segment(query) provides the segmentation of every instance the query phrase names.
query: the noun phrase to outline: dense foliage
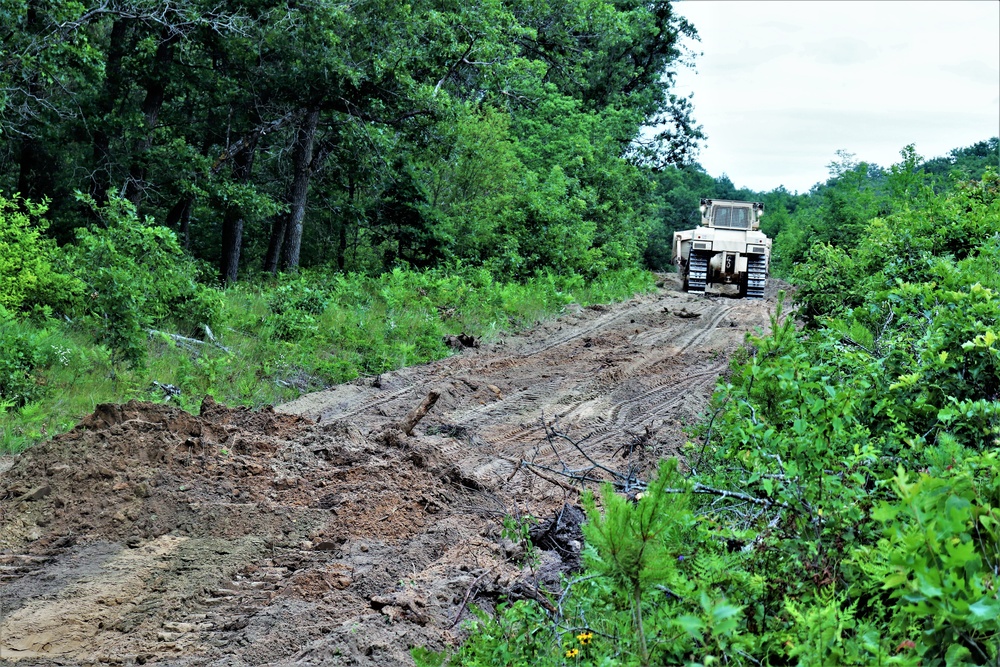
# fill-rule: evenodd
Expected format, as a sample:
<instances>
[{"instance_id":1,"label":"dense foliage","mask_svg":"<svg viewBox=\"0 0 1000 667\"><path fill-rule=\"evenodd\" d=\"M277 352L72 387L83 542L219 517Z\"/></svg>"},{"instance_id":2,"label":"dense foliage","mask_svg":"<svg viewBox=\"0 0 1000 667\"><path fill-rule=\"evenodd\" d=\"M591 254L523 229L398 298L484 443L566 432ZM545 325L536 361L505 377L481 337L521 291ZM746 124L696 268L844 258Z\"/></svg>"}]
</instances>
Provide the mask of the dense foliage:
<instances>
[{"instance_id":1,"label":"dense foliage","mask_svg":"<svg viewBox=\"0 0 1000 667\"><path fill-rule=\"evenodd\" d=\"M454 2L447 0L274 3L266 0L227 6L191 0L165 4L143 0L88 2L4 0L0 5L0 192L48 204L52 231L62 244L74 240L74 230L98 223L93 207L74 193L83 191L102 209L117 195L177 234L181 246L216 267L221 281L232 284L241 275L319 265L374 275L397 267L422 269L455 265L488 266L497 278L528 278L537 270L588 274L635 265L653 218L646 167L688 161L701 134L690 118L690 100L671 94L674 68L685 60L681 40L696 34L667 1L606 0ZM659 132L649 141L635 142L644 126Z\"/></svg>"},{"instance_id":2,"label":"dense foliage","mask_svg":"<svg viewBox=\"0 0 1000 667\"><path fill-rule=\"evenodd\" d=\"M996 665L1000 657L1000 176L988 166L977 180L957 180L947 189L924 181L911 149L906 149L879 192L853 186L854 200L840 192L842 207L825 208L832 199L826 188L817 188L812 205L827 215L813 220L820 232L837 233L844 210L880 211L834 242L821 234L794 269L802 311L810 316L804 330L779 307L769 333L749 336L747 349L721 384L687 454L687 475L666 463L634 504L606 486L599 506L587 495L586 570L566 583L554 613L527 599L502 606L495 617L480 613L469 640L450 658L418 652L419 663L539 665L761 664L834 665Z\"/></svg>"}]
</instances>

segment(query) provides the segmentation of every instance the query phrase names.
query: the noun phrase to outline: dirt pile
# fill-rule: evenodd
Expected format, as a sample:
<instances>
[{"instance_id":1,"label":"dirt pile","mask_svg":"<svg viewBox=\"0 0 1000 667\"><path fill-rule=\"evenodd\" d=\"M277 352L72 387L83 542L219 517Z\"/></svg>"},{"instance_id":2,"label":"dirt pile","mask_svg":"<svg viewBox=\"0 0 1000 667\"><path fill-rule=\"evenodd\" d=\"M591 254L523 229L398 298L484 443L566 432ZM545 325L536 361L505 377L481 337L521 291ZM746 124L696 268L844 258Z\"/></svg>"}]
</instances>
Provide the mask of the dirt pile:
<instances>
[{"instance_id":1,"label":"dirt pile","mask_svg":"<svg viewBox=\"0 0 1000 667\"><path fill-rule=\"evenodd\" d=\"M229 409L206 399L198 417L162 404L101 405L74 430L17 456L0 478L0 664L297 665L411 665L408 650L418 644L440 649L457 638L470 604L490 607L502 595L533 597L558 584L560 573L579 566L581 539L576 478L606 479L604 468L643 474L662 455L676 454L686 438L682 424L692 422L746 331L766 323L770 303L693 297L669 288L620 306L577 309L522 336L463 350L449 359L320 392L274 410ZM544 551L534 570L522 566L523 547L501 537L500 522L510 512L541 517L531 537ZM409 437L399 426L432 393L438 400Z\"/></svg>"},{"instance_id":2,"label":"dirt pile","mask_svg":"<svg viewBox=\"0 0 1000 667\"><path fill-rule=\"evenodd\" d=\"M224 408L207 399L198 417L168 406L132 402L123 406L102 405L74 430L22 454L0 482L4 516L0 539L3 585L0 658L38 664L91 662L242 665L296 659L311 663L310 653L355 655L361 665L403 661L411 645L438 643L473 579L468 562L503 564L494 521L452 513L452 506L479 507L476 490L462 487L460 474L431 448L417 452L400 433L386 432L373 441L345 422L316 423L296 416ZM310 642L322 638L322 647L310 649Z\"/></svg>"}]
</instances>

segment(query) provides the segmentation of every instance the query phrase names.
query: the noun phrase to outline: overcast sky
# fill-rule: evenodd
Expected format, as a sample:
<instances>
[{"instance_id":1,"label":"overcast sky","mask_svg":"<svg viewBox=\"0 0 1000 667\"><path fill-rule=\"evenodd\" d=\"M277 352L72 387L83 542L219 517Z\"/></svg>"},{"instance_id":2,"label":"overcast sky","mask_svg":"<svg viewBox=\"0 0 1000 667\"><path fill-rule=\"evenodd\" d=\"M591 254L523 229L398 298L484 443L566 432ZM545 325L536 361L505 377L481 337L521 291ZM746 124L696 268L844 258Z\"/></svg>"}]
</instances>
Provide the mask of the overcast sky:
<instances>
[{"instance_id":1,"label":"overcast sky","mask_svg":"<svg viewBox=\"0 0 1000 667\"><path fill-rule=\"evenodd\" d=\"M858 160L888 166L898 161L900 149L913 142L919 154L930 159L1000 134L1000 4L997 0L853 2L683 0L674 7L696 27L702 41L687 43L696 54L694 69L680 68L676 93L694 93L694 116L707 135L697 161L714 177L726 173L736 185L765 192L783 184L788 190L803 192L828 177L827 166L841 149L856 154Z\"/></svg>"}]
</instances>

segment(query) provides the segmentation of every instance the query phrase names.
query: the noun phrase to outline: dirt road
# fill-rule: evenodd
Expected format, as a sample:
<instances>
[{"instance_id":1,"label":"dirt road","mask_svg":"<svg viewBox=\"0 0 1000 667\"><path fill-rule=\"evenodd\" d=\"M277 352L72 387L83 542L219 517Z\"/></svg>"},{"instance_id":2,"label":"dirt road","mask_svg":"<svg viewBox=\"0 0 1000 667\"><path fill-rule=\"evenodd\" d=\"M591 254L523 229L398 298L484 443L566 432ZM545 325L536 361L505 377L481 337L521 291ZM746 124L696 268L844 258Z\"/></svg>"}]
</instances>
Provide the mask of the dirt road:
<instances>
[{"instance_id":1,"label":"dirt road","mask_svg":"<svg viewBox=\"0 0 1000 667\"><path fill-rule=\"evenodd\" d=\"M0 480L0 665L147 664L226 667L257 665L412 665L408 651L417 644L439 649L459 638L469 604L489 607L503 595L531 595L576 561L579 549L572 506L578 498L571 475L605 480L611 471L642 476L659 457L678 454L686 438L683 429L703 410L712 387L749 329L766 326L775 295L761 302L686 295L669 277L661 291L614 306L570 309L560 318L482 348L468 348L444 360L311 394L271 411L231 410L207 400L199 417L162 405L102 406L74 430L19 455ZM547 549L535 571L518 565L519 546L501 538L501 520L512 513L559 519L547 539L536 535ZM397 425L433 391L440 397L409 437Z\"/></svg>"}]
</instances>

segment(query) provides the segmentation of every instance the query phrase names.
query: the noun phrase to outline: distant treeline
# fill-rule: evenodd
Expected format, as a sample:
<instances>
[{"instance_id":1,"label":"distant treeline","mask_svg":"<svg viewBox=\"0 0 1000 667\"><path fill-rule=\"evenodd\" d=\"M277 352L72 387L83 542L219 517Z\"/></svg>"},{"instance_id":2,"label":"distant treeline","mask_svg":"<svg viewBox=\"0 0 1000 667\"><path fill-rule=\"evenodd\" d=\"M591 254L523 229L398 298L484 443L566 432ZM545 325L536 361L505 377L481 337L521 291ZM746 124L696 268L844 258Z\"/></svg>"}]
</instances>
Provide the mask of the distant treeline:
<instances>
[{"instance_id":1,"label":"distant treeline","mask_svg":"<svg viewBox=\"0 0 1000 667\"><path fill-rule=\"evenodd\" d=\"M669 266L673 231L694 227L700 222L699 201L701 197L761 201L767 206L762 221L762 230L775 240L771 271L787 277L795 265L803 263L813 243L829 243L839 247L853 244L861 231L872 218L885 216L911 205L916 194L926 187L937 193L950 191L960 182L981 179L987 167L1000 168L1000 139L995 137L967 147L954 149L946 156L927 160L916 154L914 146L903 147L900 162L887 168L856 160L854 155L841 151L828 167L831 176L823 183L817 183L807 193L793 194L782 186L763 193L736 187L727 176L711 177L696 163L664 168L655 172L657 217L660 222L653 230L645 252L647 266L660 269Z\"/></svg>"}]
</instances>

